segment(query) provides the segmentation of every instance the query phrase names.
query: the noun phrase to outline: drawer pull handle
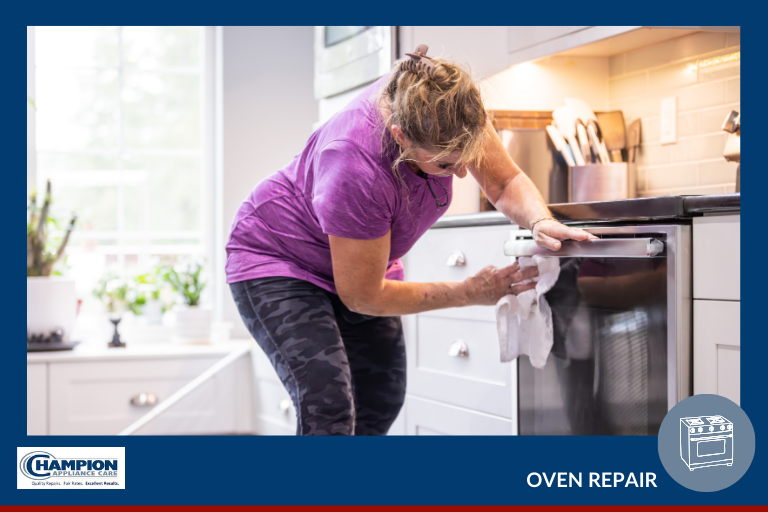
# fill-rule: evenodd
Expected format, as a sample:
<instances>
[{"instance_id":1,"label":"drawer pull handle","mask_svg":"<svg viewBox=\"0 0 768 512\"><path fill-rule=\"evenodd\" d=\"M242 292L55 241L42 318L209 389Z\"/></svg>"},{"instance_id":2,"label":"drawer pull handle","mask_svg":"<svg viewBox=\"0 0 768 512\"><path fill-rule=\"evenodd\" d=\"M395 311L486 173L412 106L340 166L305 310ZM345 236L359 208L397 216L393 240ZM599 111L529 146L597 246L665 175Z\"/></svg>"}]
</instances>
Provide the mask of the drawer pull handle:
<instances>
[{"instance_id":1,"label":"drawer pull handle","mask_svg":"<svg viewBox=\"0 0 768 512\"><path fill-rule=\"evenodd\" d=\"M464 255L461 251L456 250L450 254L446 261L446 265L450 267L462 266L466 266L466 259Z\"/></svg>"},{"instance_id":2,"label":"drawer pull handle","mask_svg":"<svg viewBox=\"0 0 768 512\"><path fill-rule=\"evenodd\" d=\"M291 408L292 404L291 400L289 399L282 399L279 404L279 409L282 413L287 414L288 414Z\"/></svg>"},{"instance_id":3,"label":"drawer pull handle","mask_svg":"<svg viewBox=\"0 0 768 512\"><path fill-rule=\"evenodd\" d=\"M139 407L151 407L156 405L160 401L155 394L151 393L140 393L130 399L130 404Z\"/></svg>"},{"instance_id":4,"label":"drawer pull handle","mask_svg":"<svg viewBox=\"0 0 768 512\"><path fill-rule=\"evenodd\" d=\"M449 348L447 354L452 357L468 357L468 347L464 342L460 340L456 340Z\"/></svg>"}]
</instances>

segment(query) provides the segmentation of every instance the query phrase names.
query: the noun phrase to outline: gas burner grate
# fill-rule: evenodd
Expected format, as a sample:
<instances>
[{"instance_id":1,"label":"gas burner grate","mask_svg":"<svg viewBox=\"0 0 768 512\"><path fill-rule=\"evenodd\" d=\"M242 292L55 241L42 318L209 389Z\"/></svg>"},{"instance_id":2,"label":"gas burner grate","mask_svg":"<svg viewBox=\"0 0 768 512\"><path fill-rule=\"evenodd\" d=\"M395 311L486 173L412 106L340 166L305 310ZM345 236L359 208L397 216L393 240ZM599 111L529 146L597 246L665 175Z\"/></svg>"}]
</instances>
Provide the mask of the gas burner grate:
<instances>
[{"instance_id":1,"label":"gas burner grate","mask_svg":"<svg viewBox=\"0 0 768 512\"><path fill-rule=\"evenodd\" d=\"M717 416L715 417L709 417L707 418L710 424L720 424L725 422L724 418Z\"/></svg>"},{"instance_id":2,"label":"gas burner grate","mask_svg":"<svg viewBox=\"0 0 768 512\"><path fill-rule=\"evenodd\" d=\"M693 418L689 420L690 425L702 425L704 424L703 420L697 418Z\"/></svg>"}]
</instances>

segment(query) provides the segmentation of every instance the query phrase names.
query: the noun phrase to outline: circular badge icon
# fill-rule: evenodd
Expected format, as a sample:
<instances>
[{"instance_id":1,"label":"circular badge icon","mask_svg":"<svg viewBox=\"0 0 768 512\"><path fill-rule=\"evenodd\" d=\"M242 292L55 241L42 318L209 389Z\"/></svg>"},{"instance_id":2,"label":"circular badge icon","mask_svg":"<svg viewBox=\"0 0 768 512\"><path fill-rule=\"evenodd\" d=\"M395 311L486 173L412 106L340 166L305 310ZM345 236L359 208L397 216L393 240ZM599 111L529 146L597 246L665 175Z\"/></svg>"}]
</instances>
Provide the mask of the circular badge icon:
<instances>
[{"instance_id":1,"label":"circular badge icon","mask_svg":"<svg viewBox=\"0 0 768 512\"><path fill-rule=\"evenodd\" d=\"M719 395L703 394L690 397L675 405L667 414L661 425L658 436L658 450L661 461L668 474L681 485L695 491L706 492L718 491L734 484L746 473L754 457L755 445L754 429L747 415L737 404Z\"/></svg>"}]
</instances>

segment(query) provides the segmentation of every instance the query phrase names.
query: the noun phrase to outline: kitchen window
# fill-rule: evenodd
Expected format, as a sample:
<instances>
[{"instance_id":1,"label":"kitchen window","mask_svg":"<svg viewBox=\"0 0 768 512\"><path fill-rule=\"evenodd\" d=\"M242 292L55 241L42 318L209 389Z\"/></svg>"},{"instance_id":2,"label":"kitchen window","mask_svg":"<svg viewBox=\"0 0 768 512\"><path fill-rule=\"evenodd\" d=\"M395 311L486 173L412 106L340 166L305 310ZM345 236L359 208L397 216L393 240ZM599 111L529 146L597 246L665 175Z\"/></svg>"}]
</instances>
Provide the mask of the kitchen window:
<instances>
[{"instance_id":1,"label":"kitchen window","mask_svg":"<svg viewBox=\"0 0 768 512\"><path fill-rule=\"evenodd\" d=\"M126 276L146 271L156 262L197 255L206 256L211 267L212 170L210 150L214 136L204 118L211 114L209 61L211 38L205 27L35 27L36 183L40 192L49 178L53 186L54 214L65 220L73 210L79 215L67 252L67 275L75 279L86 311L93 306L90 293L99 278L108 270Z\"/></svg>"}]
</instances>

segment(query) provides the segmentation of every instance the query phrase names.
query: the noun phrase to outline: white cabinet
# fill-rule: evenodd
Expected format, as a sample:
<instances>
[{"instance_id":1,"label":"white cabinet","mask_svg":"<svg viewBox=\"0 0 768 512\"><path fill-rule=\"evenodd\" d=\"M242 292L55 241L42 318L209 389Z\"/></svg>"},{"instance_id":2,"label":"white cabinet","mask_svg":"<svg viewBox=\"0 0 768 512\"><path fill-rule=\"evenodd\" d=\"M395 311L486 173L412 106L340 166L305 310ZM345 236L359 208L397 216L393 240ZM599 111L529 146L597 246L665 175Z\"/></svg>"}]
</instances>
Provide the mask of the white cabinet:
<instances>
[{"instance_id":1,"label":"white cabinet","mask_svg":"<svg viewBox=\"0 0 768 512\"><path fill-rule=\"evenodd\" d=\"M693 222L693 299L736 300L740 300L740 215L718 215L695 218Z\"/></svg>"},{"instance_id":2,"label":"white cabinet","mask_svg":"<svg viewBox=\"0 0 768 512\"><path fill-rule=\"evenodd\" d=\"M116 435L152 410L154 404L162 403L233 350L242 347L243 342L233 342L219 346L138 346L112 350L81 347L69 352L28 354L28 407L28 433L56 435ZM248 353L230 364L137 432L141 435L192 434L228 434L252 432L252 382L250 357ZM153 399L142 400L142 395Z\"/></svg>"},{"instance_id":3,"label":"white cabinet","mask_svg":"<svg viewBox=\"0 0 768 512\"><path fill-rule=\"evenodd\" d=\"M409 396L406 402L406 434L411 435L516 435L518 425L510 420L454 406L412 396Z\"/></svg>"},{"instance_id":4,"label":"white cabinet","mask_svg":"<svg viewBox=\"0 0 768 512\"><path fill-rule=\"evenodd\" d=\"M642 28L638 26L567 26L565 27L508 27L508 47L509 51L508 66L562 52Z\"/></svg>"},{"instance_id":5,"label":"white cabinet","mask_svg":"<svg viewBox=\"0 0 768 512\"><path fill-rule=\"evenodd\" d=\"M46 435L48 427L47 394L47 364L27 364L27 435Z\"/></svg>"},{"instance_id":6,"label":"white cabinet","mask_svg":"<svg viewBox=\"0 0 768 512\"><path fill-rule=\"evenodd\" d=\"M510 26L508 29L508 52L513 53L523 49L528 48L589 28L588 26Z\"/></svg>"},{"instance_id":7,"label":"white cabinet","mask_svg":"<svg viewBox=\"0 0 768 512\"><path fill-rule=\"evenodd\" d=\"M399 30L399 49L401 58L407 52L412 52L418 44L427 44L429 48L428 56L447 58L465 64L470 68L475 79L483 78L499 72L508 67L507 34L507 26L401 26Z\"/></svg>"},{"instance_id":8,"label":"white cabinet","mask_svg":"<svg viewBox=\"0 0 768 512\"><path fill-rule=\"evenodd\" d=\"M408 392L405 411L405 430L408 435L511 435L517 433L517 363L501 363L494 306L477 306L433 311L402 317L407 350ZM411 282L462 281L490 264L499 267L510 265L512 260L503 254L503 245L515 225L507 224L498 226L430 229L410 251L404 261L405 279Z\"/></svg>"},{"instance_id":9,"label":"white cabinet","mask_svg":"<svg viewBox=\"0 0 768 512\"><path fill-rule=\"evenodd\" d=\"M726 397L738 404L740 403L740 303L735 301L731 302L706 300L694 300L694 394L716 394Z\"/></svg>"},{"instance_id":10,"label":"white cabinet","mask_svg":"<svg viewBox=\"0 0 768 512\"><path fill-rule=\"evenodd\" d=\"M694 325L693 329L694 343L694 394L719 394L740 404L740 215L717 215L697 218L693 222L693 307Z\"/></svg>"}]
</instances>

